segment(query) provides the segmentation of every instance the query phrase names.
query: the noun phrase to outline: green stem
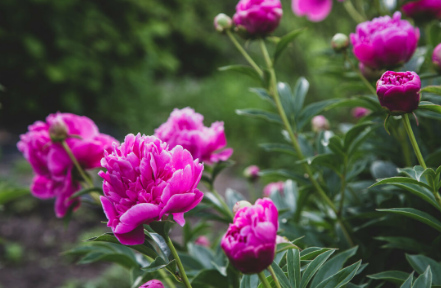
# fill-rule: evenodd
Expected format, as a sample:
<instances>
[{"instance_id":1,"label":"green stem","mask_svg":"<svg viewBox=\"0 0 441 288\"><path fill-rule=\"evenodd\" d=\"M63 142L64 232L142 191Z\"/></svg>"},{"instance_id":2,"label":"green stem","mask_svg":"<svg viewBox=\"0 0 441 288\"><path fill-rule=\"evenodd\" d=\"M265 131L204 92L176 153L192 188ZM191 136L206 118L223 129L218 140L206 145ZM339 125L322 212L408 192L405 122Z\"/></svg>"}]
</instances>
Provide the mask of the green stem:
<instances>
[{"instance_id":1,"label":"green stem","mask_svg":"<svg viewBox=\"0 0 441 288\"><path fill-rule=\"evenodd\" d=\"M344 55L345 59L350 65L354 72L356 72L365 85L370 91L373 95L375 95L377 94L375 89L372 85L364 76L361 72L353 63L350 59L347 52L345 50L342 52ZM345 3L347 2L346 0Z\"/></svg>"},{"instance_id":2,"label":"green stem","mask_svg":"<svg viewBox=\"0 0 441 288\"><path fill-rule=\"evenodd\" d=\"M360 23L365 21L365 18L359 13L350 0L346 0L343 4L344 7L348 13L353 19L355 22Z\"/></svg>"},{"instance_id":3,"label":"green stem","mask_svg":"<svg viewBox=\"0 0 441 288\"><path fill-rule=\"evenodd\" d=\"M305 159L297 139L294 134L290 123L286 115L278 93L277 86L277 81L275 72L273 67L272 62L265 44L264 40L260 38L260 46L269 70L271 78L270 85L269 93L273 96L275 102L280 116L289 135L294 148L296 150L298 158L302 161L303 167L308 175L310 180L314 187L320 195L330 208L334 211L337 216L337 219L340 223L346 237L351 246L354 246L351 238L346 230L346 228L342 220L338 215L336 206L327 195L315 178L313 173L311 170L309 165L304 161Z\"/></svg>"},{"instance_id":4,"label":"green stem","mask_svg":"<svg viewBox=\"0 0 441 288\"><path fill-rule=\"evenodd\" d=\"M175 259L180 272L180 277L181 275L184 284L186 288L190 288L192 287L185 272L184 268L177 252L170 238L171 237L165 237L168 239L165 239L168 246L174 258Z\"/></svg>"},{"instance_id":5,"label":"green stem","mask_svg":"<svg viewBox=\"0 0 441 288\"><path fill-rule=\"evenodd\" d=\"M346 156L344 162L343 172L341 176L341 192L340 203L338 213L339 217L341 215L343 210L344 204L345 195L346 185L346 173L347 161Z\"/></svg>"},{"instance_id":6,"label":"green stem","mask_svg":"<svg viewBox=\"0 0 441 288\"><path fill-rule=\"evenodd\" d=\"M408 144L408 142L406 138L406 130L405 128L403 129L398 128L401 140L404 157L406 167L410 167L412 166L412 162L410 148Z\"/></svg>"},{"instance_id":7,"label":"green stem","mask_svg":"<svg viewBox=\"0 0 441 288\"><path fill-rule=\"evenodd\" d=\"M231 218L231 222L234 218L234 216L231 209L228 206L222 197L213 187L212 192L221 203L221 204L226 211L227 211Z\"/></svg>"},{"instance_id":8,"label":"green stem","mask_svg":"<svg viewBox=\"0 0 441 288\"><path fill-rule=\"evenodd\" d=\"M259 273L258 272L258 276L260 280L265 288L271 288L271 286L266 278L266 277L263 271Z\"/></svg>"},{"instance_id":9,"label":"green stem","mask_svg":"<svg viewBox=\"0 0 441 288\"><path fill-rule=\"evenodd\" d=\"M274 281L274 284L275 282L277 288L281 288L281 286L277 277L276 276L274 271L272 267L270 266L269 265L268 269Z\"/></svg>"},{"instance_id":10,"label":"green stem","mask_svg":"<svg viewBox=\"0 0 441 288\"><path fill-rule=\"evenodd\" d=\"M254 182L250 181L247 181L248 187L250 198L250 202L253 203L256 201L258 197L257 196L256 189L254 187Z\"/></svg>"},{"instance_id":11,"label":"green stem","mask_svg":"<svg viewBox=\"0 0 441 288\"><path fill-rule=\"evenodd\" d=\"M239 43L230 30L226 30L226 33L230 39L239 51L249 63L256 71L261 77L263 77L263 73L261 69L259 67L244 49Z\"/></svg>"}]
</instances>

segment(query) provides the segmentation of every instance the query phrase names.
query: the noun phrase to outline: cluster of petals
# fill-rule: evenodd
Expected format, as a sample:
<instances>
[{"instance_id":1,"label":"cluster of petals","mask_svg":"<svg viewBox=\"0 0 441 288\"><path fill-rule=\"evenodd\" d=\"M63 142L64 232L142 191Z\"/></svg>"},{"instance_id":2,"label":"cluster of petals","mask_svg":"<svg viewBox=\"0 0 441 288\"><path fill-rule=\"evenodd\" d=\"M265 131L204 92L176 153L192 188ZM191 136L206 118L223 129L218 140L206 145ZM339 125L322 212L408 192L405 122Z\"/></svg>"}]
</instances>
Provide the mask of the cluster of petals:
<instances>
[{"instance_id":1,"label":"cluster of petals","mask_svg":"<svg viewBox=\"0 0 441 288\"><path fill-rule=\"evenodd\" d=\"M106 153L100 164L108 171L100 171L99 175L103 178L103 191L105 196L101 197L103 208L108 220L108 225L122 244L129 245L136 245L144 243L144 236L143 225L160 220L164 216L172 214L175 221L182 226L185 224L184 213L194 208L203 199L203 193L196 188L201 178L204 166L194 159L189 152L179 145L170 150L167 144L154 136L145 136L129 134L120 146L114 145L112 151Z\"/></svg>"},{"instance_id":2,"label":"cluster of petals","mask_svg":"<svg viewBox=\"0 0 441 288\"><path fill-rule=\"evenodd\" d=\"M408 17L417 18L421 18L434 19L432 18L441 19L441 1L437 0L419 0L415 1L409 2L402 6L402 9Z\"/></svg>"},{"instance_id":3,"label":"cluster of petals","mask_svg":"<svg viewBox=\"0 0 441 288\"><path fill-rule=\"evenodd\" d=\"M274 31L279 25L283 12L280 0L240 0L236 7L236 12L232 19L237 27L243 27L249 35L260 36L266 35Z\"/></svg>"},{"instance_id":4,"label":"cluster of petals","mask_svg":"<svg viewBox=\"0 0 441 288\"><path fill-rule=\"evenodd\" d=\"M100 167L100 162L105 150L111 148L112 142L117 142L114 138L100 133L97 127L92 120L84 116L80 116L68 113L58 113L49 115L46 119L46 122L38 121L28 127L28 132L20 136L20 140L17 145L18 148L23 154L26 159L31 165L36 175L31 186L31 191L34 196L43 199L56 198L55 211L57 217L63 217L71 206L75 211L80 205L80 198L70 199L71 195L80 189L79 179L73 163L61 143L52 141L49 132L53 126L63 124L67 134L66 143L83 169L91 169Z\"/></svg>"},{"instance_id":5,"label":"cluster of petals","mask_svg":"<svg viewBox=\"0 0 441 288\"><path fill-rule=\"evenodd\" d=\"M332 4L333 0L292 0L292 9L294 13L298 16L306 16L311 21L315 22L319 22L325 19L331 11L333 3ZM338 1L342 2L345 0L340 0Z\"/></svg>"},{"instance_id":6,"label":"cluster of petals","mask_svg":"<svg viewBox=\"0 0 441 288\"><path fill-rule=\"evenodd\" d=\"M225 161L232 155L233 150L230 148L219 151L227 145L223 122L215 122L209 127L204 126L203 121L204 117L189 107L182 109L174 109L167 121L155 130L155 136L168 143L169 147L172 148L178 145L189 151L194 158L204 162L210 163L214 162Z\"/></svg>"},{"instance_id":7,"label":"cluster of petals","mask_svg":"<svg viewBox=\"0 0 441 288\"><path fill-rule=\"evenodd\" d=\"M266 198L256 200L255 205L239 209L235 215L233 222L229 227L226 233L221 240L221 246L231 263L240 271L245 274L252 274L261 272L271 264L274 258L276 245L276 239L278 227L278 212L276 207L270 199Z\"/></svg>"},{"instance_id":8,"label":"cluster of petals","mask_svg":"<svg viewBox=\"0 0 441 288\"><path fill-rule=\"evenodd\" d=\"M420 36L419 29L414 27L406 20L401 20L401 12L395 12L392 18L389 16L384 16L376 18L371 21L367 21L362 23L357 26L355 35L353 32L350 36L353 47L354 54L360 62L369 67L378 69L392 67L403 64L409 60L415 52Z\"/></svg>"},{"instance_id":9,"label":"cluster of petals","mask_svg":"<svg viewBox=\"0 0 441 288\"><path fill-rule=\"evenodd\" d=\"M282 181L278 181L280 182L272 182L266 185L263 190L263 196L266 197L270 197L273 191L278 191L276 192L282 193L284 189L284 182Z\"/></svg>"}]
</instances>

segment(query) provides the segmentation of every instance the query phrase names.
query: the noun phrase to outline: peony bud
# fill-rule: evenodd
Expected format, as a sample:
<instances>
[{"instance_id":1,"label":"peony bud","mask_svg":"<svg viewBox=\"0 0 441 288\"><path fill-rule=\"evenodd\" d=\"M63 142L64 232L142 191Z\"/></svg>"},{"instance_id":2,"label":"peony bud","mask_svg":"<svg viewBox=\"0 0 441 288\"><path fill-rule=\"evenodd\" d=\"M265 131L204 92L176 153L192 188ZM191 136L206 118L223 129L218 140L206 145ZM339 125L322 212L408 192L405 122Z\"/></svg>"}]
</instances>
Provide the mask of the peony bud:
<instances>
[{"instance_id":1,"label":"peony bud","mask_svg":"<svg viewBox=\"0 0 441 288\"><path fill-rule=\"evenodd\" d=\"M157 280L153 279L155 280L151 280L140 286L139 288L164 288L164 286L161 281Z\"/></svg>"},{"instance_id":2,"label":"peony bud","mask_svg":"<svg viewBox=\"0 0 441 288\"><path fill-rule=\"evenodd\" d=\"M436 70L441 73L441 44L438 44L434 50L432 56L432 62Z\"/></svg>"},{"instance_id":3,"label":"peony bud","mask_svg":"<svg viewBox=\"0 0 441 288\"><path fill-rule=\"evenodd\" d=\"M329 130L330 126L329 122L323 115L319 115L314 117L313 117L311 121L312 129L314 132L318 132L324 130Z\"/></svg>"},{"instance_id":4,"label":"peony bud","mask_svg":"<svg viewBox=\"0 0 441 288\"><path fill-rule=\"evenodd\" d=\"M421 82L419 76L414 72L400 72L386 71L377 82L377 93L380 104L390 114L394 116L412 112L417 109L420 101L420 96Z\"/></svg>"},{"instance_id":5,"label":"peony bud","mask_svg":"<svg viewBox=\"0 0 441 288\"><path fill-rule=\"evenodd\" d=\"M352 115L353 117L359 119L357 118L361 118L369 114L370 111L367 109L363 107L357 107L353 109L352 110Z\"/></svg>"},{"instance_id":6,"label":"peony bud","mask_svg":"<svg viewBox=\"0 0 441 288\"><path fill-rule=\"evenodd\" d=\"M207 237L202 235L203 236L199 236L195 241L195 244L206 247L210 247L211 244L208 238Z\"/></svg>"},{"instance_id":7,"label":"peony bud","mask_svg":"<svg viewBox=\"0 0 441 288\"><path fill-rule=\"evenodd\" d=\"M284 189L284 182L282 181L278 181L280 182L273 182L266 185L263 190L263 196L266 197L270 197L270 196L273 191L277 191L280 193L282 193Z\"/></svg>"},{"instance_id":8,"label":"peony bud","mask_svg":"<svg viewBox=\"0 0 441 288\"><path fill-rule=\"evenodd\" d=\"M219 13L214 19L214 26L217 31L222 33L223 32L226 30L232 29L231 28L233 23L231 18L227 15L223 13Z\"/></svg>"},{"instance_id":9,"label":"peony bud","mask_svg":"<svg viewBox=\"0 0 441 288\"><path fill-rule=\"evenodd\" d=\"M233 18L233 20L236 26L246 30L249 36L264 36L269 34L275 30L279 24L283 13L282 6L280 0L240 0L236 7L236 12Z\"/></svg>"},{"instance_id":10,"label":"peony bud","mask_svg":"<svg viewBox=\"0 0 441 288\"><path fill-rule=\"evenodd\" d=\"M428 20L437 19L441 19L441 0L417 0L419 1L414 1L404 4L402 8L405 14L409 17L416 19Z\"/></svg>"},{"instance_id":11,"label":"peony bud","mask_svg":"<svg viewBox=\"0 0 441 288\"><path fill-rule=\"evenodd\" d=\"M49 125L49 133L50 137L53 142L61 142L65 140L67 138L68 134L67 126L63 120L60 116L56 116L58 117L54 117L54 118Z\"/></svg>"},{"instance_id":12,"label":"peony bud","mask_svg":"<svg viewBox=\"0 0 441 288\"><path fill-rule=\"evenodd\" d=\"M331 45L335 52L340 52L344 50L349 47L349 39L347 35L340 33L336 33L338 34L335 34L331 41Z\"/></svg>"},{"instance_id":13,"label":"peony bud","mask_svg":"<svg viewBox=\"0 0 441 288\"><path fill-rule=\"evenodd\" d=\"M236 214L238 210L244 207L249 207L253 205L249 202L244 200L242 200L237 202L236 203L233 207L232 212L233 210L233 214Z\"/></svg>"},{"instance_id":14,"label":"peony bud","mask_svg":"<svg viewBox=\"0 0 441 288\"><path fill-rule=\"evenodd\" d=\"M265 269L273 262L276 248L276 239L278 227L278 212L276 207L270 199L258 199L253 206L240 209L237 213L234 218L233 224L230 224L228 229L221 241L221 246L227 256L234 267L245 274L253 274L262 272Z\"/></svg>"},{"instance_id":15,"label":"peony bud","mask_svg":"<svg viewBox=\"0 0 441 288\"><path fill-rule=\"evenodd\" d=\"M259 177L259 171L260 171L259 167L255 165L251 165L245 169L243 173L244 177L245 177L250 180L253 181L257 180Z\"/></svg>"}]
</instances>

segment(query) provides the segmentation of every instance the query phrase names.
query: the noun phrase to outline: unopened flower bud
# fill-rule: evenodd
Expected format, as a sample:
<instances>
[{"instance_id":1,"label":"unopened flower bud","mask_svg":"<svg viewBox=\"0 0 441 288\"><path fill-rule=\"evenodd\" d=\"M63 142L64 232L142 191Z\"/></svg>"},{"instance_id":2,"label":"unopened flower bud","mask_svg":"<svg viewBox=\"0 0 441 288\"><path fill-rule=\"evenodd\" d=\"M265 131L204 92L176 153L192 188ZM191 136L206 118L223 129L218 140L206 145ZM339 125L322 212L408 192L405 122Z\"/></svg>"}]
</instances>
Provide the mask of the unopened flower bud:
<instances>
[{"instance_id":1,"label":"unopened flower bud","mask_svg":"<svg viewBox=\"0 0 441 288\"><path fill-rule=\"evenodd\" d=\"M330 126L329 121L322 115L317 115L319 116L315 116L311 121L312 129L314 132L317 132L325 130L329 130Z\"/></svg>"},{"instance_id":2,"label":"unopened flower bud","mask_svg":"<svg viewBox=\"0 0 441 288\"><path fill-rule=\"evenodd\" d=\"M68 134L67 126L64 122L61 117L55 117L51 123L50 124L49 129L49 133L50 137L53 142L59 142L63 141L67 138Z\"/></svg>"},{"instance_id":3,"label":"unopened flower bud","mask_svg":"<svg viewBox=\"0 0 441 288\"><path fill-rule=\"evenodd\" d=\"M331 45L335 52L340 52L348 48L349 44L349 39L347 35L340 33L336 33L338 34L335 34L331 41Z\"/></svg>"},{"instance_id":4,"label":"unopened flower bud","mask_svg":"<svg viewBox=\"0 0 441 288\"><path fill-rule=\"evenodd\" d=\"M377 95L381 106L390 114L394 116L410 113L417 109L420 101L420 97L421 81L419 76L414 72L400 72L386 71L377 82Z\"/></svg>"},{"instance_id":5,"label":"unopened flower bud","mask_svg":"<svg viewBox=\"0 0 441 288\"><path fill-rule=\"evenodd\" d=\"M233 21L232 20L229 16L223 13L219 13L214 19L214 26L217 31L222 33L223 32L226 30L231 29Z\"/></svg>"},{"instance_id":6,"label":"unopened flower bud","mask_svg":"<svg viewBox=\"0 0 441 288\"><path fill-rule=\"evenodd\" d=\"M140 288L164 288L164 286L161 281L154 279L152 280L151 280L139 287Z\"/></svg>"},{"instance_id":7,"label":"unopened flower bud","mask_svg":"<svg viewBox=\"0 0 441 288\"><path fill-rule=\"evenodd\" d=\"M236 202L235 206L234 204L232 211L233 209L233 214L236 214L238 210L239 210L244 207L249 207L253 205L250 202L243 200Z\"/></svg>"},{"instance_id":8,"label":"unopened flower bud","mask_svg":"<svg viewBox=\"0 0 441 288\"><path fill-rule=\"evenodd\" d=\"M253 181L257 180L259 177L259 171L260 171L259 167L255 165L252 165L248 167L244 170L244 177L245 177L250 180Z\"/></svg>"},{"instance_id":9,"label":"unopened flower bud","mask_svg":"<svg viewBox=\"0 0 441 288\"><path fill-rule=\"evenodd\" d=\"M434 50L432 56L432 62L436 70L441 73L441 44L438 44Z\"/></svg>"},{"instance_id":10,"label":"unopened flower bud","mask_svg":"<svg viewBox=\"0 0 441 288\"><path fill-rule=\"evenodd\" d=\"M356 108L352 109L352 116L355 118L361 118L369 114L370 111L367 109L363 107L354 107Z\"/></svg>"},{"instance_id":11,"label":"unopened flower bud","mask_svg":"<svg viewBox=\"0 0 441 288\"><path fill-rule=\"evenodd\" d=\"M199 236L195 241L195 244L206 247L210 247L211 244L208 238L207 237L202 235L203 236Z\"/></svg>"}]
</instances>

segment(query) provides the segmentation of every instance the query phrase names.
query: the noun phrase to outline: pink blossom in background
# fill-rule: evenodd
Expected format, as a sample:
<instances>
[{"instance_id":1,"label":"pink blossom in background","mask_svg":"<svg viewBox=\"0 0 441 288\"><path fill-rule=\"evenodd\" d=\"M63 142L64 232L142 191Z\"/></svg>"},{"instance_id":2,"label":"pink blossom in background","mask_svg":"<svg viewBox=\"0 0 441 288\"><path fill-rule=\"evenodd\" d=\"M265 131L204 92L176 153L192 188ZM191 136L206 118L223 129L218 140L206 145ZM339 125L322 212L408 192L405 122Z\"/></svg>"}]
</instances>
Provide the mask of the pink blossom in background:
<instances>
[{"instance_id":1,"label":"pink blossom in background","mask_svg":"<svg viewBox=\"0 0 441 288\"><path fill-rule=\"evenodd\" d=\"M259 174L260 170L258 166L254 165L251 165L244 169L244 176L249 179L254 180L258 179L259 178Z\"/></svg>"},{"instance_id":2,"label":"pink blossom in background","mask_svg":"<svg viewBox=\"0 0 441 288\"><path fill-rule=\"evenodd\" d=\"M211 244L209 239L208 238L208 237L201 235L203 236L199 236L195 241L195 244L206 247L210 247Z\"/></svg>"},{"instance_id":3,"label":"pink blossom in background","mask_svg":"<svg viewBox=\"0 0 441 288\"><path fill-rule=\"evenodd\" d=\"M167 121L155 130L155 136L168 143L170 148L180 145L185 149L189 151L194 158L204 162L212 163L213 162L226 161L233 154L233 149L230 148L219 151L221 149L225 148L227 144L223 122L215 122L209 127L204 126L203 121L204 117L189 107L182 109L174 109Z\"/></svg>"},{"instance_id":4,"label":"pink blossom in background","mask_svg":"<svg viewBox=\"0 0 441 288\"><path fill-rule=\"evenodd\" d=\"M353 117L359 119L357 118L361 118L369 114L370 111L367 109L363 107L355 107L351 112Z\"/></svg>"},{"instance_id":5,"label":"pink blossom in background","mask_svg":"<svg viewBox=\"0 0 441 288\"><path fill-rule=\"evenodd\" d=\"M248 34L262 36L266 35L274 31L278 26L283 14L282 6L280 0L240 0L236 7L236 12L233 18L233 20L236 26L245 28Z\"/></svg>"},{"instance_id":6,"label":"pink blossom in background","mask_svg":"<svg viewBox=\"0 0 441 288\"><path fill-rule=\"evenodd\" d=\"M332 0L292 0L292 9L295 15L300 16L306 16L311 21L315 22L319 22L325 19L331 11L333 2ZM342 2L345 0L340 0L338 1Z\"/></svg>"},{"instance_id":7,"label":"pink blossom in background","mask_svg":"<svg viewBox=\"0 0 441 288\"><path fill-rule=\"evenodd\" d=\"M75 209L79 207L80 203L79 199L70 200L69 197L81 188L77 179L73 179L72 175L75 168L73 163L60 143L51 141L50 131L54 132L54 126L63 131L67 134L66 142L81 166L85 169L91 169L101 167L100 162L105 150L111 147L112 142L117 142L114 138L100 133L97 127L92 120L84 116L80 116L68 113L51 114L46 118L46 122L38 121L28 127L28 132L20 136L20 140L17 145L18 149L30 163L36 175L31 186L31 191L34 196L43 199L56 198L55 210L57 217L63 217L66 213L69 207L74 204Z\"/></svg>"},{"instance_id":8,"label":"pink blossom in background","mask_svg":"<svg viewBox=\"0 0 441 288\"><path fill-rule=\"evenodd\" d=\"M314 117L313 117L311 121L312 130L315 132L317 132L330 129L330 124L326 117L325 117L322 115L318 115Z\"/></svg>"},{"instance_id":9,"label":"pink blossom in background","mask_svg":"<svg viewBox=\"0 0 441 288\"><path fill-rule=\"evenodd\" d=\"M129 134L125 137L125 141L120 146L114 145L112 152L106 152L101 164L108 172L100 171L99 175L103 178L103 189L105 197L100 196L104 211L108 219L108 225L122 244L127 245L136 245L144 243L143 225L159 220L164 216L173 215L173 219L181 226L185 225L184 213L194 208L203 199L203 193L196 188L201 178L204 166L198 160L194 160L191 154L179 145L170 150L168 144L153 136L145 136Z\"/></svg>"},{"instance_id":10,"label":"pink blossom in background","mask_svg":"<svg viewBox=\"0 0 441 288\"><path fill-rule=\"evenodd\" d=\"M233 266L245 274L252 274L261 272L269 266L273 262L276 246L276 239L278 227L278 212L276 207L270 199L267 198L263 199L258 199L254 205L250 207L244 207L238 210L234 217L233 224L230 224L228 229L221 241L221 246Z\"/></svg>"},{"instance_id":11,"label":"pink blossom in background","mask_svg":"<svg viewBox=\"0 0 441 288\"><path fill-rule=\"evenodd\" d=\"M263 196L266 197L270 197L271 193L274 191L278 191L279 193L283 193L284 187L284 182L282 181L278 181L280 182L273 182L266 185L263 190Z\"/></svg>"},{"instance_id":12,"label":"pink blossom in background","mask_svg":"<svg viewBox=\"0 0 441 288\"><path fill-rule=\"evenodd\" d=\"M406 20L401 20L401 12L395 12L392 18L389 16L384 16L375 18L371 21L367 21L357 25L356 32L350 35L354 54L362 64L370 67L379 69L392 67L406 63L412 56L416 50L420 35L419 29L414 27Z\"/></svg>"},{"instance_id":13,"label":"pink blossom in background","mask_svg":"<svg viewBox=\"0 0 441 288\"><path fill-rule=\"evenodd\" d=\"M139 288L165 288L161 281L154 279L155 280L151 280L140 286Z\"/></svg>"},{"instance_id":14,"label":"pink blossom in background","mask_svg":"<svg viewBox=\"0 0 441 288\"><path fill-rule=\"evenodd\" d=\"M434 66L437 71L441 71L441 44L438 44L435 48L432 55L432 62Z\"/></svg>"},{"instance_id":15,"label":"pink blossom in background","mask_svg":"<svg viewBox=\"0 0 441 288\"><path fill-rule=\"evenodd\" d=\"M402 6L403 11L408 17L417 18L425 18L430 20L433 19L441 19L441 0L419 0L415 1L409 2Z\"/></svg>"}]
</instances>

